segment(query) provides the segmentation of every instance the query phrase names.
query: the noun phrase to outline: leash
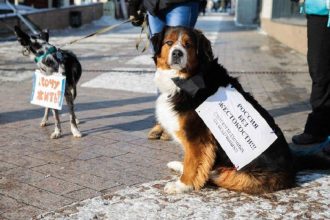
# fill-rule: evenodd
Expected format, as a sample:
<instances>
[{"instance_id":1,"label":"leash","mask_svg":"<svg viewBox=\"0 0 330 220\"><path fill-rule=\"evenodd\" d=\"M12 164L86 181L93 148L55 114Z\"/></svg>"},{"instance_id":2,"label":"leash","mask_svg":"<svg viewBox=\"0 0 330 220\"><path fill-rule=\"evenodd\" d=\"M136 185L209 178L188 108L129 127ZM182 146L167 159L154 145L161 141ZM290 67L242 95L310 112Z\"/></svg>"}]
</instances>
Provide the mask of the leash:
<instances>
[{"instance_id":1,"label":"leash","mask_svg":"<svg viewBox=\"0 0 330 220\"><path fill-rule=\"evenodd\" d=\"M95 36L105 33L114 29L122 25L133 21L133 19L128 19L120 23L103 28L97 31L83 37L70 41L59 46L60 48L74 44L82 40ZM141 51L141 53L145 52L149 46L150 43L149 38L150 34L149 34L147 26L148 26L146 16L143 22L139 38L136 43L136 48L139 52L140 44L142 42L143 42L142 38L142 34L145 33L147 38L147 42L145 43L143 48Z\"/></svg>"},{"instance_id":2,"label":"leash","mask_svg":"<svg viewBox=\"0 0 330 220\"><path fill-rule=\"evenodd\" d=\"M57 45L57 46L61 48L67 46L74 44L82 40L95 36L105 33L114 29L124 24L131 22L134 19L128 19L124 21L117 24L112 25L101 29L97 31L83 37L70 41L69 42ZM142 26L141 32L139 38L136 43L136 48L139 52L139 46L142 41L142 34L145 33L147 38L147 42L143 44L145 44L145 45L141 52L142 53L148 49L150 43L149 38L149 32L146 30L148 29L147 26L146 16ZM2 23L10 30L16 35L15 30L3 21L0 18L0 22Z\"/></svg>"},{"instance_id":3,"label":"leash","mask_svg":"<svg viewBox=\"0 0 330 220\"><path fill-rule=\"evenodd\" d=\"M73 40L63 44L59 47L63 47L74 44L80 41L94 36L99 35L106 32L110 31L124 24L128 23L132 21L132 19L128 19L124 21L117 24L106 27L99 30L83 37Z\"/></svg>"},{"instance_id":4,"label":"leash","mask_svg":"<svg viewBox=\"0 0 330 220\"><path fill-rule=\"evenodd\" d=\"M95 32L81 38L73 40L67 43L65 43L59 46L59 47L63 47L71 45L76 43L82 40L105 33L114 29L122 25L133 21L133 19L128 19L118 24L117 24L109 26L110 27L103 28ZM145 15L145 17L142 26L139 38L138 39L135 46L137 51L139 51L140 46L141 42L143 42L142 38L142 34L144 33L146 34L147 42L144 42L144 46L142 50L141 49L141 53L145 52L149 47L150 43L149 37L150 35L147 27L148 27L147 19Z\"/></svg>"},{"instance_id":5,"label":"leash","mask_svg":"<svg viewBox=\"0 0 330 220\"><path fill-rule=\"evenodd\" d=\"M139 51L140 45L142 42L144 43L144 46L142 50L141 49L141 53L145 52L148 49L150 45L150 31L148 27L147 14L144 18L144 20L141 27L141 31L139 37L136 42L136 44L135 46L137 51ZM147 41L146 42L144 41L143 40L142 35L144 33L145 33Z\"/></svg>"}]
</instances>

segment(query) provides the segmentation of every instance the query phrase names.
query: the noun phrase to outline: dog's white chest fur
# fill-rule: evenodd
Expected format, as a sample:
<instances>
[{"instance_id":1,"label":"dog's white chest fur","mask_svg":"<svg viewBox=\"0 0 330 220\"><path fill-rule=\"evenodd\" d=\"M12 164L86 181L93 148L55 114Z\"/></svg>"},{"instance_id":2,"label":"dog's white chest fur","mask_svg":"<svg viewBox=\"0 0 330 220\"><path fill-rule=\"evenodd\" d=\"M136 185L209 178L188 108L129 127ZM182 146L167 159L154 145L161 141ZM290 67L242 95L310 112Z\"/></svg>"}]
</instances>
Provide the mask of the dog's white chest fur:
<instances>
[{"instance_id":1,"label":"dog's white chest fur","mask_svg":"<svg viewBox=\"0 0 330 220\"><path fill-rule=\"evenodd\" d=\"M175 84L172 79L173 78L177 77L177 71L175 70L163 70L157 69L154 80L155 83L160 92L160 93L165 94L172 95L176 93L179 89Z\"/></svg>"},{"instance_id":2,"label":"dog's white chest fur","mask_svg":"<svg viewBox=\"0 0 330 220\"><path fill-rule=\"evenodd\" d=\"M176 70L157 70L154 81L156 85L161 93L156 102L156 116L158 121L168 133L170 133L173 138L178 141L176 137L176 133L179 129L179 121L177 113L175 112L172 104L169 99L173 95L180 89L174 84L171 78L176 77Z\"/></svg>"}]
</instances>

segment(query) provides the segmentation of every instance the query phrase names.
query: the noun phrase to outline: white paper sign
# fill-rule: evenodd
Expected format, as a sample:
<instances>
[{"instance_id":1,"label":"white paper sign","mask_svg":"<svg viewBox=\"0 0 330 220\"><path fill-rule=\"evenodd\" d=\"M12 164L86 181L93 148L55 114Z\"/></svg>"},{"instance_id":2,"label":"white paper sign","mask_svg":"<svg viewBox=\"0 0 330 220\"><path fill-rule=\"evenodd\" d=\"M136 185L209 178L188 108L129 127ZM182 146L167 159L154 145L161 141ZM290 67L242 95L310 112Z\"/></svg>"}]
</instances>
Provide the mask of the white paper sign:
<instances>
[{"instance_id":1,"label":"white paper sign","mask_svg":"<svg viewBox=\"0 0 330 220\"><path fill-rule=\"evenodd\" d=\"M198 114L211 131L226 153L229 158L238 170L242 168L256 158L268 148L277 138L275 133L265 120L251 104L234 88L233 89L230 84L227 88L220 87L216 93L204 101L196 110Z\"/></svg>"},{"instance_id":2,"label":"white paper sign","mask_svg":"<svg viewBox=\"0 0 330 220\"><path fill-rule=\"evenodd\" d=\"M63 101L65 89L65 84L66 80L65 76L60 75L58 74L47 76L41 73L40 71L36 70L33 81L33 86L31 98L31 103L45 107L61 110L62 108Z\"/></svg>"}]
</instances>

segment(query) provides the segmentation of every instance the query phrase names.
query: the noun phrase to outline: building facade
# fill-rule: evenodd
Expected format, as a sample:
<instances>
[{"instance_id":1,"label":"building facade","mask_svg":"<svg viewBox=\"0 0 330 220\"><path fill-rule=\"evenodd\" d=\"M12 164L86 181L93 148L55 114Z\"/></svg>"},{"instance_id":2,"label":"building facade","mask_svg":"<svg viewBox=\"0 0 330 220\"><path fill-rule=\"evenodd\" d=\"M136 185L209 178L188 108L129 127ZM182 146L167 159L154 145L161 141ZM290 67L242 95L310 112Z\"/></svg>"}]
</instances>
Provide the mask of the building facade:
<instances>
[{"instance_id":1,"label":"building facade","mask_svg":"<svg viewBox=\"0 0 330 220\"><path fill-rule=\"evenodd\" d=\"M300 13L300 9L301 3L297 2L292 2L289 0L262 0L262 6L260 15L261 21L261 29L271 36L283 43L296 50L304 54L308 53L307 52L307 31L306 27L307 21L305 15Z\"/></svg>"},{"instance_id":2,"label":"building facade","mask_svg":"<svg viewBox=\"0 0 330 220\"><path fill-rule=\"evenodd\" d=\"M20 4L30 6L36 8L55 8L66 7L72 5L82 5L86 4L103 2L104 3L108 1L109 0L10 0L10 2L16 4Z\"/></svg>"}]
</instances>

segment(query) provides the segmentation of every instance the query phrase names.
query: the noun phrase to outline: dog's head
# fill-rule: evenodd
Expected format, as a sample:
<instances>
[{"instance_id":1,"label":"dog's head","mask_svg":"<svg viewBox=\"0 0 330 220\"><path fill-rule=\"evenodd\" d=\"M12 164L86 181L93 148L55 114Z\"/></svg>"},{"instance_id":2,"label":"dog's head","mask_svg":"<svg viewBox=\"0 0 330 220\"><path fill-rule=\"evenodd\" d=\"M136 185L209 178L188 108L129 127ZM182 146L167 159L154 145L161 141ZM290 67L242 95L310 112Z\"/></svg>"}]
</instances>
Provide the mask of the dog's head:
<instances>
[{"instance_id":1,"label":"dog's head","mask_svg":"<svg viewBox=\"0 0 330 220\"><path fill-rule=\"evenodd\" d=\"M48 31L43 31L36 35L29 35L23 31L17 26L15 26L15 32L19 43L23 46L24 50L23 54L28 55L35 61L38 67L44 74L49 75L60 72L61 66L63 62L63 54L61 50L52 45L48 42L49 38L49 34Z\"/></svg>"},{"instance_id":2,"label":"dog's head","mask_svg":"<svg viewBox=\"0 0 330 220\"><path fill-rule=\"evenodd\" d=\"M213 54L210 41L198 30L189 28L181 27L166 27L162 32L152 38L152 41L155 53L154 58L156 65L158 69L167 70L171 69L179 71L179 76L184 78L188 78L198 72L198 70L202 64L205 64L213 60Z\"/></svg>"}]
</instances>

